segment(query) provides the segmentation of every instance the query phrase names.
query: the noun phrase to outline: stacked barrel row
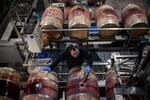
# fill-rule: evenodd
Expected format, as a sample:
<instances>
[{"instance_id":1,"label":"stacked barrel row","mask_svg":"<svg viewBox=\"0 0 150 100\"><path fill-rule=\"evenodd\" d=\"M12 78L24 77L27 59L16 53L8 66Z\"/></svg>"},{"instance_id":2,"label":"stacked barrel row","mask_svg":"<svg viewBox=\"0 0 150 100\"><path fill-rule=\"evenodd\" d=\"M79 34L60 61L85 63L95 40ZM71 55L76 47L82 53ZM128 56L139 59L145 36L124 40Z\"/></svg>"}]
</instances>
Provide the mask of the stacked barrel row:
<instances>
[{"instance_id":1,"label":"stacked barrel row","mask_svg":"<svg viewBox=\"0 0 150 100\"><path fill-rule=\"evenodd\" d=\"M68 20L68 27L71 28L89 28L91 26L90 19L90 13L86 7L78 6L73 7L72 9L68 9L66 12L66 15L68 12L68 16L66 17ZM64 21L64 17L63 12L60 8L54 7L48 7L44 12L42 17L40 25L42 29L62 29L63 27ZM60 31L54 31L56 32L48 30L47 31L43 31L43 33L45 37L45 44L47 44L46 39L46 38L53 39L58 39L62 36L62 32ZM70 34L71 39L72 38L79 39L85 39L87 36L87 31L72 31Z\"/></svg>"},{"instance_id":2,"label":"stacked barrel row","mask_svg":"<svg viewBox=\"0 0 150 100\"><path fill-rule=\"evenodd\" d=\"M91 11L91 12L84 6L77 5L71 8L68 7L63 9L63 10L59 8L55 7L48 7L43 13L40 25L42 29L62 29L64 25L64 21L67 20L68 20L68 28L72 29L75 28L87 28L91 27L91 19L95 19L96 26L99 28L116 28L120 27L119 24L119 19L117 14L115 10L112 6L108 5L103 5L97 8L93 8ZM128 4L123 10L121 16L121 21L123 24L125 28L130 28L147 27L148 25L148 23L146 15L144 11L138 6L134 4ZM87 31L83 30L81 31L71 31L70 36L71 38L78 39L83 39L87 38ZM61 36L62 31L53 32L49 30L45 31L43 33L47 38L52 39L59 39ZM118 32L117 30L107 31L109 30L103 30L100 32L100 36L103 38L111 38L115 36ZM137 37L142 35L148 31L146 30L131 30L129 31L128 31L131 37Z\"/></svg>"},{"instance_id":3,"label":"stacked barrel row","mask_svg":"<svg viewBox=\"0 0 150 100\"><path fill-rule=\"evenodd\" d=\"M58 78L56 74L57 73L52 72L48 73L49 72L42 71L39 69L34 69L34 70L30 72L30 75L27 82L27 85L24 92L24 99L22 100L58 100L58 94L59 90L58 82ZM88 78L86 82L81 86L81 84L84 80L84 76L85 72L80 68L74 68L69 72L69 76L66 87L66 100L99 100L99 94L98 83L94 74L95 73L90 73Z\"/></svg>"},{"instance_id":4,"label":"stacked barrel row","mask_svg":"<svg viewBox=\"0 0 150 100\"><path fill-rule=\"evenodd\" d=\"M56 100L60 99L58 97L59 90L57 73L53 72L42 71L41 68L42 67L37 67L30 71L29 73L29 77L26 83L23 94L23 97L20 98L20 89L21 91L20 84L21 83L20 80L21 78L18 72L15 70L11 68L7 67L4 67L0 68L0 100L20 100L18 99L27 100ZM86 81L84 81L85 79L85 73L83 69L84 68L76 67L72 69L71 69L69 73L69 76L66 87L66 100L99 100L99 92L98 83L95 75L94 72L90 72L90 73L88 76Z\"/></svg>"},{"instance_id":5,"label":"stacked barrel row","mask_svg":"<svg viewBox=\"0 0 150 100\"><path fill-rule=\"evenodd\" d=\"M21 96L20 98L21 82L21 78L18 72L15 70L11 68L7 67L1 67L0 70L0 100L21 100L19 99L28 100L57 100L58 98L58 87L57 83L58 83L57 75L53 72L49 73L45 72L43 72L40 70L35 69L31 72L26 85L25 87L23 99Z\"/></svg>"}]
</instances>

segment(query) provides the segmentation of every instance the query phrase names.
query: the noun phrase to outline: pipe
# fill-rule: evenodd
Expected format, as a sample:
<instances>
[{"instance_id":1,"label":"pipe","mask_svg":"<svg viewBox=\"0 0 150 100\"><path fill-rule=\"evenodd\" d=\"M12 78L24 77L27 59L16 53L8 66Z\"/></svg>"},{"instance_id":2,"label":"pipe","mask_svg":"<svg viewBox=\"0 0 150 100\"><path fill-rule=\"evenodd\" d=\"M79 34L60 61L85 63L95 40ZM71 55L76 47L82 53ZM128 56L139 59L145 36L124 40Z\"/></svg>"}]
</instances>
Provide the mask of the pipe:
<instances>
[{"instance_id":1,"label":"pipe","mask_svg":"<svg viewBox=\"0 0 150 100\"><path fill-rule=\"evenodd\" d=\"M144 29L149 30L150 30L150 28L148 27L144 27L140 28L76 28L72 29L74 28L70 29L40 29L40 31L86 31L84 30L89 31L95 30L96 31L103 30L107 30L111 31L116 30L121 30L119 31L124 30L146 30Z\"/></svg>"}]
</instances>

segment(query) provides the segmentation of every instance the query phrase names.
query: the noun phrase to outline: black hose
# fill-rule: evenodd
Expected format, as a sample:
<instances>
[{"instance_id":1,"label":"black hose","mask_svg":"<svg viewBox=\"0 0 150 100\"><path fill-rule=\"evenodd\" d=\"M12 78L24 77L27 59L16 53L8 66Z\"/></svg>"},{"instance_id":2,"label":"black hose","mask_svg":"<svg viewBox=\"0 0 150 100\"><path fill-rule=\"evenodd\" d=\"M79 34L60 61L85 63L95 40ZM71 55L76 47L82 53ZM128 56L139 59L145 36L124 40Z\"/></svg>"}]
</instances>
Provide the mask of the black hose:
<instances>
[{"instance_id":1,"label":"black hose","mask_svg":"<svg viewBox=\"0 0 150 100\"><path fill-rule=\"evenodd\" d=\"M146 40L143 41L142 40L139 46L139 50L137 60L135 62L135 67L134 67L132 76L136 73L139 68L142 68L138 66L140 65L142 58L143 50L146 45L149 45L150 47L150 41ZM149 60L146 58L145 58L145 59ZM149 55L148 53L147 55ZM144 63L144 65L145 65L145 64Z\"/></svg>"},{"instance_id":2,"label":"black hose","mask_svg":"<svg viewBox=\"0 0 150 100\"><path fill-rule=\"evenodd\" d=\"M144 70L147 64L150 60L150 50L149 50L142 64L141 65L141 69Z\"/></svg>"}]
</instances>

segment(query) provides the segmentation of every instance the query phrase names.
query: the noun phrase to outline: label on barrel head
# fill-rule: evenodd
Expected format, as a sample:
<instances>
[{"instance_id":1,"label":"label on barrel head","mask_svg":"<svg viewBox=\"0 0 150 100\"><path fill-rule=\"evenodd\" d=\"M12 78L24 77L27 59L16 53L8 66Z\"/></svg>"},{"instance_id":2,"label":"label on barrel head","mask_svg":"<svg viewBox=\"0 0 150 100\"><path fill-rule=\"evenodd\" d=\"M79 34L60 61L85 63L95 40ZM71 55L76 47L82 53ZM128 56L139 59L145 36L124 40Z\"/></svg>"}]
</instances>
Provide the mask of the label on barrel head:
<instances>
[{"instance_id":1,"label":"label on barrel head","mask_svg":"<svg viewBox=\"0 0 150 100\"><path fill-rule=\"evenodd\" d=\"M52 3L52 6L59 7L65 7L65 3Z\"/></svg>"}]
</instances>

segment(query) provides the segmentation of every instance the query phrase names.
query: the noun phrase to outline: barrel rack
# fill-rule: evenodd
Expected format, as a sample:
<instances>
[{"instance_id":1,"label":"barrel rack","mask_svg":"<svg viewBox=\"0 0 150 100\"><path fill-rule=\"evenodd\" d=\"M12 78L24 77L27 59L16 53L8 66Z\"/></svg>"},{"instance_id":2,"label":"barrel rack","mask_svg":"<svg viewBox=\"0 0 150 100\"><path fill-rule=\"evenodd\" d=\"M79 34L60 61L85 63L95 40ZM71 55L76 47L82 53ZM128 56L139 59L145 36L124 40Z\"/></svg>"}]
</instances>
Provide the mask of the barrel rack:
<instances>
[{"instance_id":1,"label":"barrel rack","mask_svg":"<svg viewBox=\"0 0 150 100\"><path fill-rule=\"evenodd\" d=\"M146 39L146 41L150 39L150 25L149 27L139 28L122 28L124 27L116 28L91 28L69 29L65 26L67 26L67 22L65 22L64 26L66 27L63 29L47 29L50 31L62 31L63 36L62 38L57 40L53 40L49 39L49 44L53 46L44 47L42 51L49 51L57 55L63 51L67 46L66 44L68 44L74 42L78 42L83 46L91 53L95 53L100 55L93 63L93 68L95 71L99 81L99 86L103 91L104 86L102 81L104 81L107 70L109 69L112 63L113 62L109 60L115 59L115 63L116 62L120 65L121 65L120 69L118 73L122 76L130 77L135 66L135 60L137 59L138 55L137 55L139 50L138 46L141 41ZM28 50L24 53L25 59L24 63L23 64L21 68L20 65L15 68L18 70L23 69L27 69L29 65L30 66L39 66L50 65L48 64L44 64L50 59L34 59L34 54L31 53L27 54ZM58 69L59 81L60 89L61 93L60 98L62 98L63 92L61 92L65 90L66 78L68 74L68 69L62 69L65 68L66 64L64 62L58 65L59 71ZM89 31L86 39L82 40L71 39L69 36L69 32L72 31L79 31L77 30L82 30L82 31L86 30ZM99 37L99 33L97 33L101 30L110 30L108 31L114 30L118 30L120 33L113 38L106 39ZM138 38L131 38L127 32L127 30L136 30L134 29L139 30L145 29L149 30L149 32L144 34L145 35ZM19 42L18 39L15 40L17 44L21 45L20 47L21 49L22 45L25 45L26 43L23 38L27 35L22 33L24 26L21 26L21 31L18 30L17 22L13 24L12 24L15 28L17 34L21 34L19 37ZM27 62L33 59L39 63L31 64ZM22 82L21 86L23 90L25 82ZM46 30L40 29L36 29L40 32L44 31ZM105 59L104 60L100 60L100 56L101 57ZM101 98L102 97L106 96L103 94L101 94ZM92 25L96 22L92 21ZM95 32L90 32L92 31L97 31ZM20 41L20 37L21 39L23 41ZM20 22L20 24L22 23L24 22ZM24 50L25 49L21 50L24 51ZM106 58L110 57L109 58L109 59ZM145 57L144 55L143 58Z\"/></svg>"}]
</instances>

